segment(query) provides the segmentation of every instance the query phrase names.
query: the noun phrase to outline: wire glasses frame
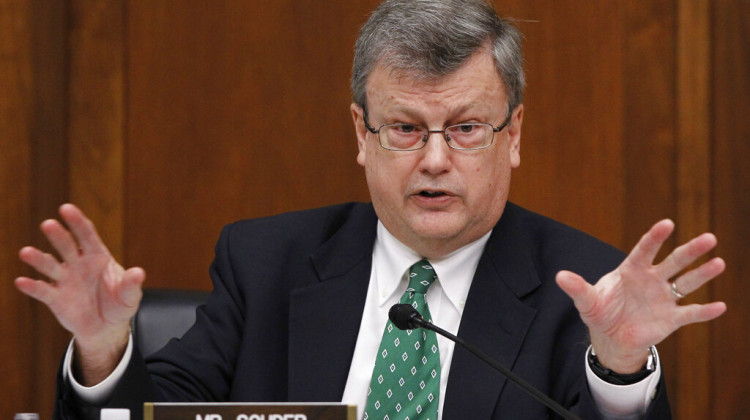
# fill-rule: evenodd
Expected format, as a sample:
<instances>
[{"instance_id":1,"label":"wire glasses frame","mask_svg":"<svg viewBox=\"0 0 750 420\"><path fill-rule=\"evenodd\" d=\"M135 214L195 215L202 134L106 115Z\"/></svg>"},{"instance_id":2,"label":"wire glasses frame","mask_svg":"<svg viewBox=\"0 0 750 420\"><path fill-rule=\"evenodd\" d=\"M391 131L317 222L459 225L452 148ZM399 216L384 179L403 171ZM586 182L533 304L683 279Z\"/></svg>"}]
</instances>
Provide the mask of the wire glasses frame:
<instances>
[{"instance_id":1,"label":"wire glasses frame","mask_svg":"<svg viewBox=\"0 0 750 420\"><path fill-rule=\"evenodd\" d=\"M450 148L456 150L480 150L488 147L493 144L494 134L503 130L510 122L512 115L512 110L509 108L507 116L504 122L500 125L495 127L488 123L464 123L451 125L446 127L442 130L427 130L426 128L416 124L388 124L382 125L377 129L371 126L368 120L366 107L363 111L364 123L366 128L370 133L378 135L379 144L383 149L394 151L412 151L421 149L425 147L431 134L437 133L441 133L444 139ZM454 136L460 135L461 130L467 128L482 128L487 130L482 142L479 146L473 147L464 147L452 141L453 139L449 133L454 132ZM410 133L414 130L422 135L421 139L416 140L412 143L414 147L395 147L389 143L389 138L386 133L398 129Z\"/></svg>"}]
</instances>

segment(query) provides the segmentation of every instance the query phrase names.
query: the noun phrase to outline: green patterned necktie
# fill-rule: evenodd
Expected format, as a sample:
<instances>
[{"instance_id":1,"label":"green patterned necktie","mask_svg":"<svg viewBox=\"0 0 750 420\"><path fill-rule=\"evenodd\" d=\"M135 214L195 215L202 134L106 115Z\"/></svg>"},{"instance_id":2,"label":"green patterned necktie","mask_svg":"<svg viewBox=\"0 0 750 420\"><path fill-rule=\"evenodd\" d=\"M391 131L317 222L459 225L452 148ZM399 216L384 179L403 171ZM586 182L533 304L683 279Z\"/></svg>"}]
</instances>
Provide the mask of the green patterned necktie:
<instances>
[{"instance_id":1,"label":"green patterned necktie","mask_svg":"<svg viewBox=\"0 0 750 420\"><path fill-rule=\"evenodd\" d=\"M372 376L363 420L391 420L404 419L437 420L440 385L440 357L435 332L423 329L401 331L389 319L384 332ZM437 278L433 268L427 260L423 259L412 266L409 271L409 286L399 302L410 304L419 311L425 320L431 321L431 315L425 300L425 293L429 287Z\"/></svg>"}]
</instances>

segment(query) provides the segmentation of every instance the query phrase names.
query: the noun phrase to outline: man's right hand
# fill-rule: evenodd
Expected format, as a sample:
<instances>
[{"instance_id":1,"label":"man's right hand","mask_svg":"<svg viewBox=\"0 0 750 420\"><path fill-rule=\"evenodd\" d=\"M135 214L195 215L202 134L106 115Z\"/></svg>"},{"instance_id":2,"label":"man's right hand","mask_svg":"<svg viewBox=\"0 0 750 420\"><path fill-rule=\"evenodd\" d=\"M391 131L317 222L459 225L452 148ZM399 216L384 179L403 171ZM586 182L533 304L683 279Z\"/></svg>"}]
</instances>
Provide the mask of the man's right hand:
<instances>
[{"instance_id":1,"label":"man's right hand","mask_svg":"<svg viewBox=\"0 0 750 420\"><path fill-rule=\"evenodd\" d=\"M45 304L52 312L62 326L75 336L75 365L76 379L85 386L92 386L102 381L114 370L123 355L129 339L130 321L137 311L142 295L142 284L145 279L145 272L137 267L126 270L117 263L99 237L93 224L77 207L71 204L63 204L58 211L67 228L56 220L46 220L41 225L42 231L59 255L60 259L33 247L24 247L19 252L20 259L47 277L49 281L20 277L15 280L16 287L25 294Z\"/></svg>"}]
</instances>

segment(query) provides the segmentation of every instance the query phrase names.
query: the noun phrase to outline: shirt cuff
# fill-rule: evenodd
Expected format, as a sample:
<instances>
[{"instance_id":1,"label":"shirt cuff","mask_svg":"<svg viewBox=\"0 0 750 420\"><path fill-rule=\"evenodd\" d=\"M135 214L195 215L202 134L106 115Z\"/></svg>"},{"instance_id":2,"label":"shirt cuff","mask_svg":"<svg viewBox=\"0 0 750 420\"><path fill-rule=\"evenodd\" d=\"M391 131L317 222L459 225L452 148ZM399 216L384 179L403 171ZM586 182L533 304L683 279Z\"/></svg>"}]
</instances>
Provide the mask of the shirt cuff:
<instances>
[{"instance_id":1,"label":"shirt cuff","mask_svg":"<svg viewBox=\"0 0 750 420\"><path fill-rule=\"evenodd\" d=\"M101 382L91 387L86 387L77 382L72 372L72 365L74 346L74 338L69 345L63 363L63 379L68 380L77 396L87 403L95 405L101 404L108 399L123 376L132 356L133 342L133 338L131 334L124 354L120 362L111 374Z\"/></svg>"},{"instance_id":2,"label":"shirt cuff","mask_svg":"<svg viewBox=\"0 0 750 420\"><path fill-rule=\"evenodd\" d=\"M628 385L619 385L611 384L601 379L594 373L589 365L587 356L591 349L590 345L585 355L586 375L593 398L599 410L606 419L637 419L645 413L656 394L661 374L661 364L658 356L658 352L654 351L656 370L641 381Z\"/></svg>"}]
</instances>

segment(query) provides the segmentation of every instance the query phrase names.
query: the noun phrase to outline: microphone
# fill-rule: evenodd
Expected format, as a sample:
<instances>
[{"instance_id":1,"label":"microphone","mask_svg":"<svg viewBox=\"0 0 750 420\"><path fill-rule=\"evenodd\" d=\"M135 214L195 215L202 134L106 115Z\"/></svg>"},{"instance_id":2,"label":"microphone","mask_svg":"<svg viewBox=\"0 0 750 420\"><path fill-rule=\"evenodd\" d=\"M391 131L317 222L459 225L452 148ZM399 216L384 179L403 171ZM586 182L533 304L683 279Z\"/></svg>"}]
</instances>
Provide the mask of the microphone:
<instances>
[{"instance_id":1,"label":"microphone","mask_svg":"<svg viewBox=\"0 0 750 420\"><path fill-rule=\"evenodd\" d=\"M398 303L392 306L389 312L389 318L397 328L403 330L421 328L431 330L441 335L458 344L501 373L514 383L520 387L535 399L567 420L581 420L580 418L543 393L499 363L488 356L471 344L460 338L442 329L427 321L409 304Z\"/></svg>"}]
</instances>

